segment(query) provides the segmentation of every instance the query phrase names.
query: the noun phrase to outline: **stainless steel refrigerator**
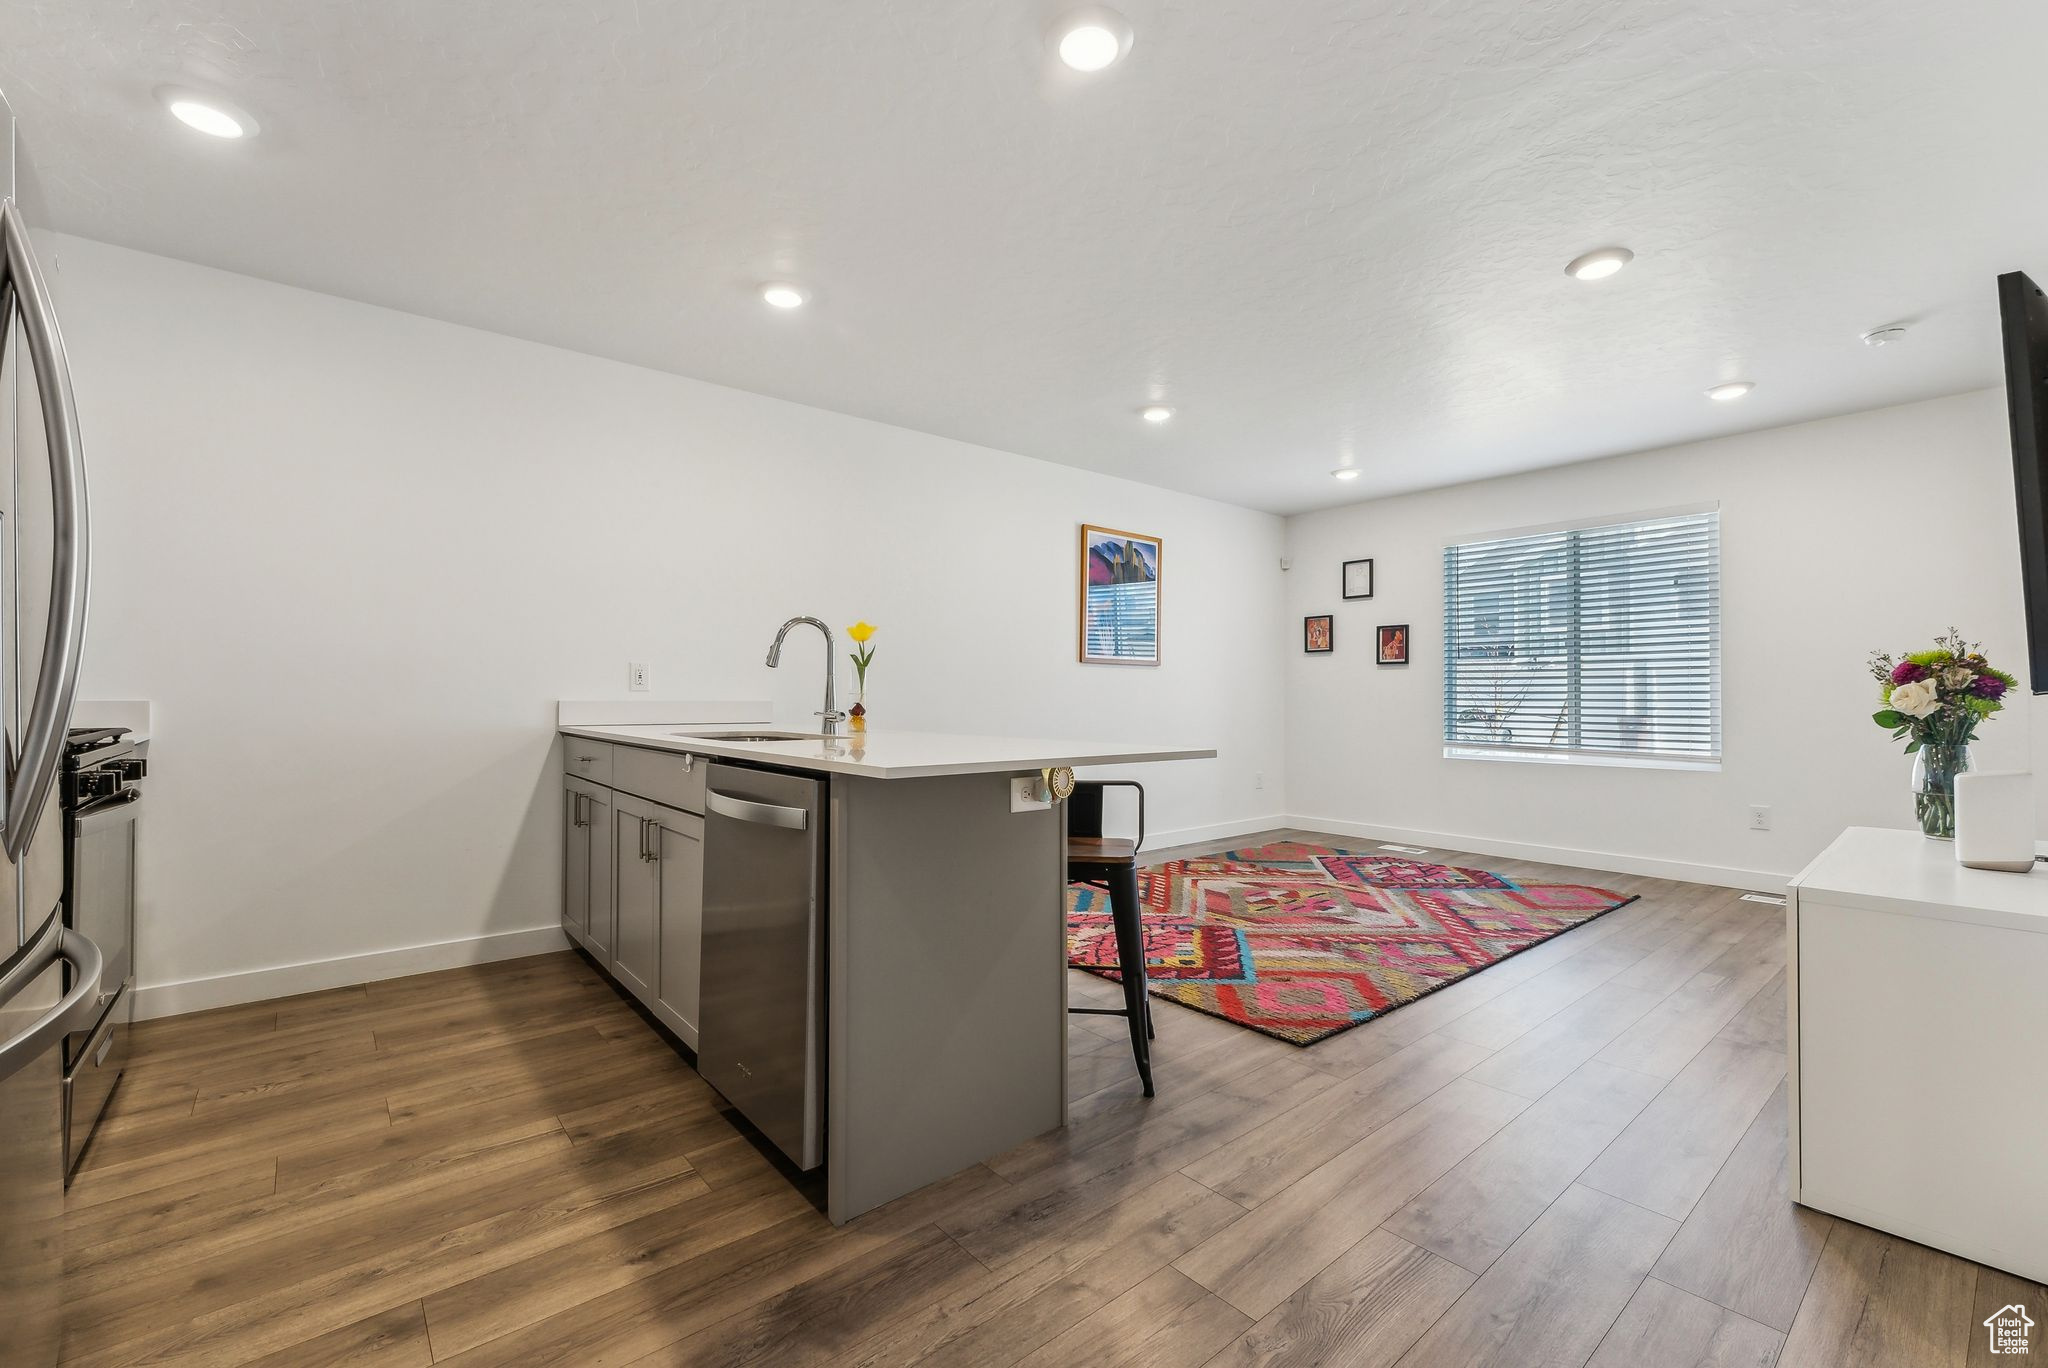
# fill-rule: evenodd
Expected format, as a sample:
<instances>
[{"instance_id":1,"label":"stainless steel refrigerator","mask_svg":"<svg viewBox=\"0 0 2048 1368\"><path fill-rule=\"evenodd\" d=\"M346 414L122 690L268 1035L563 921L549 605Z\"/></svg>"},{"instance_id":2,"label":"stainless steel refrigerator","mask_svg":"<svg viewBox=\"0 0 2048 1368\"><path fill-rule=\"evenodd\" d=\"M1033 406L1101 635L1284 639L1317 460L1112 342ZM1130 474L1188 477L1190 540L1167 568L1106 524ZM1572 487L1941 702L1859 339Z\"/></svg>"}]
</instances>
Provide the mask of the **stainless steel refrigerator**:
<instances>
[{"instance_id":1,"label":"stainless steel refrigerator","mask_svg":"<svg viewBox=\"0 0 2048 1368\"><path fill-rule=\"evenodd\" d=\"M64 1035L88 1023L99 1006L102 955L89 939L65 927L61 911L64 837L56 782L72 711L85 625L88 556L85 484L68 368L48 288L38 267L16 191L20 179L14 120L0 98L0 444L0 726L5 738L5 797L0 809L1 892L0 897L0 1368L46 1368L57 1361L61 1335L62 1212L65 1160L61 1127Z\"/></svg>"}]
</instances>

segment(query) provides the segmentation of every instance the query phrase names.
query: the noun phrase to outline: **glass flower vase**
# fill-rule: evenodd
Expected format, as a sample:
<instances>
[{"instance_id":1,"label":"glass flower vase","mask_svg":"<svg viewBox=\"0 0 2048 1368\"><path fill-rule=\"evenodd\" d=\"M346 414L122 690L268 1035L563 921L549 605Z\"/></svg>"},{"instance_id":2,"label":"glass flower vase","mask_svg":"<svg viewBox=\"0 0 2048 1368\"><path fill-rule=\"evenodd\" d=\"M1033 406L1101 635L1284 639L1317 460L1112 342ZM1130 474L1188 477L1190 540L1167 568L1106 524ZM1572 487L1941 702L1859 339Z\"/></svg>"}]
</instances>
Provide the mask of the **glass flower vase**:
<instances>
[{"instance_id":1,"label":"glass flower vase","mask_svg":"<svg viewBox=\"0 0 2048 1368\"><path fill-rule=\"evenodd\" d=\"M1955 832L1955 779L1970 768L1969 745L1964 744L1923 744L1915 754L1912 781L1917 816L1924 835L1930 839L1953 840Z\"/></svg>"}]
</instances>

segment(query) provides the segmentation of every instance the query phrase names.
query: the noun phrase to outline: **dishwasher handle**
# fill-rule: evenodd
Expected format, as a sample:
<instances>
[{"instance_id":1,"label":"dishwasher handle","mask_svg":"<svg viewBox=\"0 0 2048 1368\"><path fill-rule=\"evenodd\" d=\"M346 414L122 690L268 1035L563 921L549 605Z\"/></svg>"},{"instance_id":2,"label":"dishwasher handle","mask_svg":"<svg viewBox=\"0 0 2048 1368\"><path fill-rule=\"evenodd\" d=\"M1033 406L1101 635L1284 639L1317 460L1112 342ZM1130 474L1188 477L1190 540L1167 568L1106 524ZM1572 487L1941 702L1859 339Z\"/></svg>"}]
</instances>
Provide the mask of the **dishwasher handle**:
<instances>
[{"instance_id":1,"label":"dishwasher handle","mask_svg":"<svg viewBox=\"0 0 2048 1368\"><path fill-rule=\"evenodd\" d=\"M796 831L808 830L811 812L804 808L769 804L735 797L708 789L705 800L707 811L739 821L774 826Z\"/></svg>"}]
</instances>

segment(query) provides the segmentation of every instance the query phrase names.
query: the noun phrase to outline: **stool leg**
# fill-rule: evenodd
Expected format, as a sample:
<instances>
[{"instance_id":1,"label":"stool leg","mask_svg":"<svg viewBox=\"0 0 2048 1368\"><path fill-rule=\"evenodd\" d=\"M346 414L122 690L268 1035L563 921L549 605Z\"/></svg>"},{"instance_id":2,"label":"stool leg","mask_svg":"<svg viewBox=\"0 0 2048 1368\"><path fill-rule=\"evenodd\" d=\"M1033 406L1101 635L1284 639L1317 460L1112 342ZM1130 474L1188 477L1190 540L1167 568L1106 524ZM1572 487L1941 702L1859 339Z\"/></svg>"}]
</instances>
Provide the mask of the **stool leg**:
<instances>
[{"instance_id":1,"label":"stool leg","mask_svg":"<svg viewBox=\"0 0 2048 1368\"><path fill-rule=\"evenodd\" d=\"M1135 1058L1145 1097L1155 1096L1149 1054L1149 1008L1142 929L1141 907L1137 894L1135 871L1132 867L1119 867L1110 873L1111 911L1118 948L1119 966Z\"/></svg>"}]
</instances>

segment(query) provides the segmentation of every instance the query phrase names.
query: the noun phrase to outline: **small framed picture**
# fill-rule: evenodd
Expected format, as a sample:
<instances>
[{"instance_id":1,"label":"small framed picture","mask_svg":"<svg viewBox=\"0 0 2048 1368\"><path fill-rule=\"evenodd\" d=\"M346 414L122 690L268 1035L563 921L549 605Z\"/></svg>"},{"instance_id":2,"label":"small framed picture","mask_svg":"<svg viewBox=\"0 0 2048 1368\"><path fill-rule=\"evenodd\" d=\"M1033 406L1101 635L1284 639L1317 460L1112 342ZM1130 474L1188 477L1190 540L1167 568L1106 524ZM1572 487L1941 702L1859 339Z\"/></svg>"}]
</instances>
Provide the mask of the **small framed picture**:
<instances>
[{"instance_id":1,"label":"small framed picture","mask_svg":"<svg viewBox=\"0 0 2048 1368\"><path fill-rule=\"evenodd\" d=\"M1333 651L1334 637L1332 615L1324 614L1304 617L1304 652L1309 653L1329 653Z\"/></svg>"},{"instance_id":2,"label":"small framed picture","mask_svg":"<svg viewBox=\"0 0 2048 1368\"><path fill-rule=\"evenodd\" d=\"M1342 569L1342 597L1347 600L1373 598L1374 582L1374 560L1368 559L1344 561Z\"/></svg>"},{"instance_id":3,"label":"small framed picture","mask_svg":"<svg viewBox=\"0 0 2048 1368\"><path fill-rule=\"evenodd\" d=\"M1408 624L1378 626L1377 631L1377 664L1382 665L1407 665L1409 661L1410 638Z\"/></svg>"}]
</instances>

